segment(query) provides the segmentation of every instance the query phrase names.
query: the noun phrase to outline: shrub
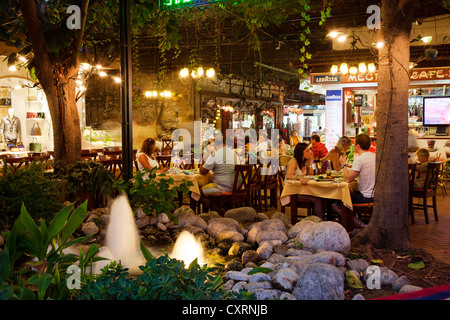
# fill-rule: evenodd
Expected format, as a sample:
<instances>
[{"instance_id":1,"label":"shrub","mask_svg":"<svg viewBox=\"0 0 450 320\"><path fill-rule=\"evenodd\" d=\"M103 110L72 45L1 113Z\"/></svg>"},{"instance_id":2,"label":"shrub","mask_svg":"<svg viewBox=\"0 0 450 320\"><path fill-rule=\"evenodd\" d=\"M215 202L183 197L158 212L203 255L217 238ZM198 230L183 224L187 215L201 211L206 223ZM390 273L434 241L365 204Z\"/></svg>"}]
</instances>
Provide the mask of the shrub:
<instances>
[{"instance_id":1,"label":"shrub","mask_svg":"<svg viewBox=\"0 0 450 320\"><path fill-rule=\"evenodd\" d=\"M0 221L4 221L0 225L12 223L20 213L22 202L26 206L31 213L34 220L37 221L41 218L47 221L51 220L55 212L58 212L63 206L59 198L60 190L55 180L45 174L46 163L34 161L28 165L16 170L12 168L4 167L2 176L0 176Z\"/></svg>"},{"instance_id":2,"label":"shrub","mask_svg":"<svg viewBox=\"0 0 450 320\"><path fill-rule=\"evenodd\" d=\"M189 191L188 187L192 185L191 181L184 181L178 186L174 186L174 180L170 177L165 178L166 174L160 174L161 178L156 181L156 167L151 170L145 169L143 173L139 171L135 173L134 178L129 181L124 181L122 178L115 182L114 187L117 188L119 193L126 192L129 198L132 208L135 209L141 208L143 212L149 215L156 215L162 212L166 213L173 221L174 219L173 215L171 214L178 204L178 195L180 191L187 195ZM148 179L144 179L143 176L147 173L149 173Z\"/></svg>"},{"instance_id":3,"label":"shrub","mask_svg":"<svg viewBox=\"0 0 450 320\"><path fill-rule=\"evenodd\" d=\"M183 262L179 260L169 258L167 254L157 258L149 259L145 265L140 267L143 273L135 279L129 277L127 272L121 265L114 262L103 268L102 273L92 281L88 280L86 285L82 287L78 298L82 300L216 300L239 299L251 299L255 297L247 292L235 293L230 293L223 289L221 275L213 275L217 270L206 266L198 266L196 259L186 269Z\"/></svg>"}]
</instances>

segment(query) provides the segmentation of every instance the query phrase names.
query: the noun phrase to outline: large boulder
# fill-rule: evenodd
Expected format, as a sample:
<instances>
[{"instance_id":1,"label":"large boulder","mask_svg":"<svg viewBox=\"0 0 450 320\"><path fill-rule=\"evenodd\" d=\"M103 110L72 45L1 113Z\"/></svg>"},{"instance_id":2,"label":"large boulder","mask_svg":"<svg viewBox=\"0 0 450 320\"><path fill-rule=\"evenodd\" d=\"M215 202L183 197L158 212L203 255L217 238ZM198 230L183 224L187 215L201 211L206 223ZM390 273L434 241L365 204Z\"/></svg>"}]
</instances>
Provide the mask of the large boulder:
<instances>
[{"instance_id":1,"label":"large boulder","mask_svg":"<svg viewBox=\"0 0 450 320\"><path fill-rule=\"evenodd\" d=\"M187 207L181 207L175 211L174 214L175 216L178 220L178 225L181 227L192 226L201 228L206 231L207 227L207 223L200 217L196 215L195 214L195 213L191 208Z\"/></svg>"},{"instance_id":2,"label":"large boulder","mask_svg":"<svg viewBox=\"0 0 450 320\"><path fill-rule=\"evenodd\" d=\"M292 292L292 295L299 300L344 300L344 277L341 271L333 265L320 263L307 264L301 273L297 281L296 286Z\"/></svg>"},{"instance_id":3,"label":"large boulder","mask_svg":"<svg viewBox=\"0 0 450 320\"><path fill-rule=\"evenodd\" d=\"M301 243L304 249L305 248L316 250L323 249L321 250L339 252L345 255L349 253L351 248L351 243L349 235L343 226L337 222L328 221L319 223L309 225L305 228L296 236L295 240L296 244Z\"/></svg>"},{"instance_id":4,"label":"large boulder","mask_svg":"<svg viewBox=\"0 0 450 320\"><path fill-rule=\"evenodd\" d=\"M216 238L223 231L227 230L232 231L236 231L242 233L243 233L243 231L237 220L232 219L230 218L224 218L220 217L222 218L214 218L210 220L208 224L206 229L208 234L213 237Z\"/></svg>"},{"instance_id":5,"label":"large boulder","mask_svg":"<svg viewBox=\"0 0 450 320\"><path fill-rule=\"evenodd\" d=\"M288 230L287 234L290 239L295 237L308 226L310 226L315 224L317 223L310 220L308 220L302 219L302 220L298 222Z\"/></svg>"},{"instance_id":6,"label":"large boulder","mask_svg":"<svg viewBox=\"0 0 450 320\"><path fill-rule=\"evenodd\" d=\"M257 214L254 208L250 207L238 207L240 208L236 208L228 210L224 215L225 218L229 218L234 219L243 224L245 223L249 223L257 221L256 220Z\"/></svg>"},{"instance_id":7,"label":"large boulder","mask_svg":"<svg viewBox=\"0 0 450 320\"><path fill-rule=\"evenodd\" d=\"M250 226L249 229L247 237L247 242L253 245L257 242L257 238L259 234L263 231L280 231L286 233L286 228L284 224L281 220L277 219L268 219L260 222L258 222ZM266 241L268 240L267 238Z\"/></svg>"}]
</instances>

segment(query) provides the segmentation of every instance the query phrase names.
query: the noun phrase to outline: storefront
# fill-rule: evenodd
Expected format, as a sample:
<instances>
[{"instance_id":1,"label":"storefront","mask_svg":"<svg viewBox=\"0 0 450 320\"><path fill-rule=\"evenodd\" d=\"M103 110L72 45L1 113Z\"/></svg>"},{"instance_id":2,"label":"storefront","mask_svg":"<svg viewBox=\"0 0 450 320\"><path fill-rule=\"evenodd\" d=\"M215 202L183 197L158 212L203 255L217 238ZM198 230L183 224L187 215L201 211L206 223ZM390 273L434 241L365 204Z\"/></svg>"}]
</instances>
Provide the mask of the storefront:
<instances>
[{"instance_id":1,"label":"storefront","mask_svg":"<svg viewBox=\"0 0 450 320\"><path fill-rule=\"evenodd\" d=\"M311 74L311 84L322 86L327 91L326 108L326 146L330 149L335 145L340 136L345 135L352 137L359 133L364 132L376 140L377 80L378 73L339 74ZM450 67L442 67L440 68L432 68L414 69L410 76L409 109L408 120L410 129L417 137L420 147L427 147L427 140L436 140L436 149L443 148L449 137L448 128L444 135L436 135L437 126L423 126L423 98L430 97L450 96ZM449 106L442 113L450 113Z\"/></svg>"},{"instance_id":2,"label":"storefront","mask_svg":"<svg viewBox=\"0 0 450 320\"><path fill-rule=\"evenodd\" d=\"M325 105L285 105L283 109L283 122L282 126L288 129L288 136L292 136L292 131L296 131L299 136L306 140L310 139L312 134L317 134L321 135L325 127Z\"/></svg>"}]
</instances>

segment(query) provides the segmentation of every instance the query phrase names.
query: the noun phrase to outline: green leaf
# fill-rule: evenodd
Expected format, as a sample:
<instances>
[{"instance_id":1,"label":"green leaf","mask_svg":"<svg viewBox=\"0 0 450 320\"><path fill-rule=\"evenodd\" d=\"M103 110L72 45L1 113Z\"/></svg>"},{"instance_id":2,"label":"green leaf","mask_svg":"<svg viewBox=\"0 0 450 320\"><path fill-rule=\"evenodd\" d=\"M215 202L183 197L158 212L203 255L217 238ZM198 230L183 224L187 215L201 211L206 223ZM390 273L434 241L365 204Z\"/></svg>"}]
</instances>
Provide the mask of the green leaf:
<instances>
[{"instance_id":1,"label":"green leaf","mask_svg":"<svg viewBox=\"0 0 450 320\"><path fill-rule=\"evenodd\" d=\"M258 267L253 269L248 272L248 275L252 275L260 272L266 274L267 274L274 271L273 269L262 267Z\"/></svg>"},{"instance_id":2,"label":"green leaf","mask_svg":"<svg viewBox=\"0 0 450 320\"><path fill-rule=\"evenodd\" d=\"M140 243L140 248L143 255L146 260L146 261L150 261L154 258L150 251L145 247L142 241Z\"/></svg>"},{"instance_id":3,"label":"green leaf","mask_svg":"<svg viewBox=\"0 0 450 320\"><path fill-rule=\"evenodd\" d=\"M73 203L64 208L59 212L57 214L54 218L50 224L48 228L48 235L47 244L49 244L51 240L59 234L60 234L67 220L71 210L74 204Z\"/></svg>"},{"instance_id":4,"label":"green leaf","mask_svg":"<svg viewBox=\"0 0 450 320\"><path fill-rule=\"evenodd\" d=\"M87 209L87 201L86 201L78 207L72 214L68 220L66 224L62 233L61 240L61 244L64 244L70 236L81 224L84 220L86 215Z\"/></svg>"},{"instance_id":5,"label":"green leaf","mask_svg":"<svg viewBox=\"0 0 450 320\"><path fill-rule=\"evenodd\" d=\"M356 289L362 289L363 287L362 283L360 279L356 273L353 271L351 270L346 273L346 279L350 287Z\"/></svg>"},{"instance_id":6,"label":"green leaf","mask_svg":"<svg viewBox=\"0 0 450 320\"><path fill-rule=\"evenodd\" d=\"M0 283L3 283L4 280L9 273L10 271L10 261L9 256L7 251L4 251L0 256Z\"/></svg>"},{"instance_id":7,"label":"green leaf","mask_svg":"<svg viewBox=\"0 0 450 320\"><path fill-rule=\"evenodd\" d=\"M37 285L38 289L38 298L39 300L43 300L47 289L52 282L54 278L52 275L48 274L38 273L30 278L28 282L28 284L32 284Z\"/></svg>"},{"instance_id":8,"label":"green leaf","mask_svg":"<svg viewBox=\"0 0 450 320\"><path fill-rule=\"evenodd\" d=\"M413 262L409 264L408 265L409 268L414 269L416 270L425 268L425 263L422 261L416 261L418 262Z\"/></svg>"}]
</instances>

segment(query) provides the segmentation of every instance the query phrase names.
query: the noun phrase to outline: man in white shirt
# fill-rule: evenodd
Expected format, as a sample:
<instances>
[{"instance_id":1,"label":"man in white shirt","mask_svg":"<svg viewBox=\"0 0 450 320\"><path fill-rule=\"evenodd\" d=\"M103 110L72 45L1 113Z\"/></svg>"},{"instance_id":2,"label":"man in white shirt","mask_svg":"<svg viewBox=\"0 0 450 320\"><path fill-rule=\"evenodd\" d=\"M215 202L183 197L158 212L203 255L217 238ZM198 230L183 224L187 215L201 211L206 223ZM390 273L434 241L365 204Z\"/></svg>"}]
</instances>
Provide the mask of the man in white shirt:
<instances>
[{"instance_id":1,"label":"man in white shirt","mask_svg":"<svg viewBox=\"0 0 450 320\"><path fill-rule=\"evenodd\" d=\"M375 167L376 157L375 153L370 152L369 149L371 145L371 141L369 136L365 134L358 134L355 139L355 143L354 152L360 154L355 159L351 168L348 168L348 164L346 163L346 159L343 155L339 160L340 165L344 167L343 172L345 178L348 183L353 182L358 176L358 187L359 191L353 192L351 195L353 203L368 203L373 202L373 196L375 184Z\"/></svg>"}]
</instances>

